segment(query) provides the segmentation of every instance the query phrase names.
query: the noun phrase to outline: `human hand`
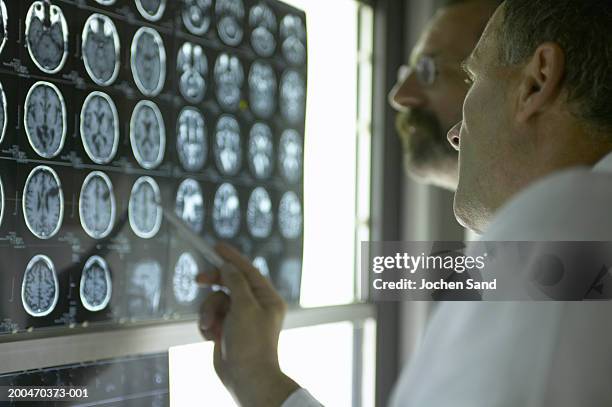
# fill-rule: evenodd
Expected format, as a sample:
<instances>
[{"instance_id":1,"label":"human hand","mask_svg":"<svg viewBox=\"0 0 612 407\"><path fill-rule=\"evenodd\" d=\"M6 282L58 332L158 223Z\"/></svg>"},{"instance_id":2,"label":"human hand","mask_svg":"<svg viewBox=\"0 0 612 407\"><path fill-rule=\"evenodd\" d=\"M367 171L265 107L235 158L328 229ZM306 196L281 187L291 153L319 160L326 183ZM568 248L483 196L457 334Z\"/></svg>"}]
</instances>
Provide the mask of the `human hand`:
<instances>
[{"instance_id":1,"label":"human hand","mask_svg":"<svg viewBox=\"0 0 612 407\"><path fill-rule=\"evenodd\" d=\"M214 366L219 377L241 406L272 407L280 406L299 386L280 370L277 350L278 340L287 306L270 282L250 262L235 249L225 244L218 244L215 249L227 262L219 269L198 275L197 280L200 284L210 285L218 284L228 288L231 293L231 298L221 290L210 294L203 303L200 309L200 330L205 339L214 341Z\"/></svg>"}]
</instances>

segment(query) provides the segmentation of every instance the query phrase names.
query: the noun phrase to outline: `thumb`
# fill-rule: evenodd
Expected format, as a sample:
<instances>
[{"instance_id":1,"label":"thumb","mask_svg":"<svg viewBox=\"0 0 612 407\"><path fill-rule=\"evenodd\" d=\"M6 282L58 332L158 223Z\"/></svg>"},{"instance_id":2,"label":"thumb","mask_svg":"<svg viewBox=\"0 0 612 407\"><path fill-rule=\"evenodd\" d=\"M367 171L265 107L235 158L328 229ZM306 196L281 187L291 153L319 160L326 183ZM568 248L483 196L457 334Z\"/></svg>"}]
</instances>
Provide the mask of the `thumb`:
<instances>
[{"instance_id":1,"label":"thumb","mask_svg":"<svg viewBox=\"0 0 612 407\"><path fill-rule=\"evenodd\" d=\"M245 277L233 264L226 263L221 266L220 271L221 281L222 285L228 288L231 293L230 297L233 304L240 308L251 307L259 305L255 297L248 281Z\"/></svg>"}]
</instances>

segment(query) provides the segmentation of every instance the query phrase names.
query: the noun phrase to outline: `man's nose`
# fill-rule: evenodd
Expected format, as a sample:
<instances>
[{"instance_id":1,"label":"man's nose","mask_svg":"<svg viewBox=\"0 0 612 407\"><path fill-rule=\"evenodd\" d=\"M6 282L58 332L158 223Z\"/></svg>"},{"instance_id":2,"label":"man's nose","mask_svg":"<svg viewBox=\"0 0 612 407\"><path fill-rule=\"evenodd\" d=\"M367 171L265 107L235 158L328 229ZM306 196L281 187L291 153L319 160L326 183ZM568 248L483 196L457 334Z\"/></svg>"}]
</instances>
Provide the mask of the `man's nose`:
<instances>
[{"instance_id":1,"label":"man's nose","mask_svg":"<svg viewBox=\"0 0 612 407\"><path fill-rule=\"evenodd\" d=\"M447 134L447 138L449 142L455 150L459 151L460 147L460 132L462 123L460 120L460 122L456 124L449 130Z\"/></svg>"},{"instance_id":2,"label":"man's nose","mask_svg":"<svg viewBox=\"0 0 612 407\"><path fill-rule=\"evenodd\" d=\"M423 105L425 99L420 85L413 70L410 70L404 78L400 77L397 82L388 95L389 104L397 111L404 111L410 108L414 108Z\"/></svg>"}]
</instances>

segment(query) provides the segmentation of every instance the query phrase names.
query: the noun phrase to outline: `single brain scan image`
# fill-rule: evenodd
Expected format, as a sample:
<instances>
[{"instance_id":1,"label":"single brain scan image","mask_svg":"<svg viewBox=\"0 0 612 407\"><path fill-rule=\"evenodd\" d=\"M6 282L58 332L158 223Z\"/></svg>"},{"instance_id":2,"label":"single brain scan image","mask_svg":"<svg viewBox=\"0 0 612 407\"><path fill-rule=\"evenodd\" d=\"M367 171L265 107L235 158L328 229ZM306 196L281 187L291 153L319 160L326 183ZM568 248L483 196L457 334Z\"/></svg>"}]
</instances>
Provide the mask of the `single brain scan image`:
<instances>
[{"instance_id":1,"label":"single brain scan image","mask_svg":"<svg viewBox=\"0 0 612 407\"><path fill-rule=\"evenodd\" d=\"M135 234L140 237L146 239L154 237L158 232L160 228L162 220L161 195L159 187L155 180L147 176L143 176L136 181L132 189L128 206L128 214L130 226Z\"/></svg>"},{"instance_id":2,"label":"single brain scan image","mask_svg":"<svg viewBox=\"0 0 612 407\"><path fill-rule=\"evenodd\" d=\"M6 5L4 0L0 0L0 53L2 52L6 42L8 34L8 15Z\"/></svg>"},{"instance_id":3,"label":"single brain scan image","mask_svg":"<svg viewBox=\"0 0 612 407\"><path fill-rule=\"evenodd\" d=\"M248 161L251 172L258 179L268 179L272 173L274 160L273 155L273 136L272 131L268 125L263 123L255 123L250 131L248 145Z\"/></svg>"},{"instance_id":4,"label":"single brain scan image","mask_svg":"<svg viewBox=\"0 0 612 407\"><path fill-rule=\"evenodd\" d=\"M192 107L186 107L181 112L178 119L177 138L177 150L179 159L184 169L193 172L201 170L204 166L206 161L208 151L207 140L207 132L203 115L196 109Z\"/></svg>"},{"instance_id":5,"label":"single brain scan image","mask_svg":"<svg viewBox=\"0 0 612 407\"><path fill-rule=\"evenodd\" d=\"M2 142L6 133L7 121L7 104L6 95L3 88L0 82L0 143Z\"/></svg>"},{"instance_id":6,"label":"single brain scan image","mask_svg":"<svg viewBox=\"0 0 612 407\"><path fill-rule=\"evenodd\" d=\"M255 268L258 269L261 274L267 278L270 278L270 271L268 263L265 257L259 256L258 256L254 258L252 263Z\"/></svg>"},{"instance_id":7,"label":"single brain scan image","mask_svg":"<svg viewBox=\"0 0 612 407\"><path fill-rule=\"evenodd\" d=\"M83 29L82 40L83 59L86 70L92 80L98 85L105 86L112 84L115 80L119 72L120 60L120 45L119 38L116 27L111 19L101 14L93 14L88 18Z\"/></svg>"},{"instance_id":8,"label":"single brain scan image","mask_svg":"<svg viewBox=\"0 0 612 407\"><path fill-rule=\"evenodd\" d=\"M242 157L242 150L240 136L240 128L238 122L231 116L223 115L218 121L216 127L213 150L217 167L224 175L234 175L240 170Z\"/></svg>"},{"instance_id":9,"label":"single brain scan image","mask_svg":"<svg viewBox=\"0 0 612 407\"><path fill-rule=\"evenodd\" d=\"M112 183L106 174L99 171L91 172L86 178L81 189L79 204L79 211L82 227L89 236L95 239L101 239L107 237L112 230L115 220L116 206Z\"/></svg>"},{"instance_id":10,"label":"single brain scan image","mask_svg":"<svg viewBox=\"0 0 612 407\"><path fill-rule=\"evenodd\" d=\"M232 46L238 45L242 40L244 32L243 29L243 22L245 15L244 5L242 0L217 0L216 3L215 11L217 22L217 29L220 39L226 44Z\"/></svg>"},{"instance_id":11,"label":"single brain scan image","mask_svg":"<svg viewBox=\"0 0 612 407\"><path fill-rule=\"evenodd\" d=\"M204 97L206 89L206 76L208 72L208 65L207 58L201 46L186 41L179 50L177 60L177 69L180 79L179 85L180 91L183 96L188 102L196 104L201 102Z\"/></svg>"},{"instance_id":12,"label":"single brain scan image","mask_svg":"<svg viewBox=\"0 0 612 407\"><path fill-rule=\"evenodd\" d=\"M157 96L162 89L165 81L166 71L166 54L164 45L161 37L158 32L151 28L145 27L141 27L136 33L133 39L131 47L131 67L135 83L140 91L147 96Z\"/></svg>"},{"instance_id":13,"label":"single brain scan image","mask_svg":"<svg viewBox=\"0 0 612 407\"><path fill-rule=\"evenodd\" d=\"M92 256L86 263L82 272L79 291L82 304L88 311L97 312L106 308L110 301L112 293L112 284L111 277L108 265L104 259L98 256Z\"/></svg>"},{"instance_id":14,"label":"single brain scan image","mask_svg":"<svg viewBox=\"0 0 612 407\"><path fill-rule=\"evenodd\" d=\"M252 236L258 238L266 238L269 236L272 229L273 218L272 207L272 202L268 193L263 187L257 187L252 192L248 202L246 218L248 228Z\"/></svg>"},{"instance_id":15,"label":"single brain scan image","mask_svg":"<svg viewBox=\"0 0 612 407\"><path fill-rule=\"evenodd\" d=\"M183 253L179 258L175 266L173 280L173 290L176 301L184 304L193 302L196 298L198 293L198 286L195 279L199 272L198 265L194 257L189 253Z\"/></svg>"},{"instance_id":16,"label":"single brain scan image","mask_svg":"<svg viewBox=\"0 0 612 407\"><path fill-rule=\"evenodd\" d=\"M303 79L296 71L288 71L282 77L280 89L280 107L283 115L287 121L293 124L297 124L304 118L305 108L305 103L306 91Z\"/></svg>"},{"instance_id":17,"label":"single brain scan image","mask_svg":"<svg viewBox=\"0 0 612 407\"><path fill-rule=\"evenodd\" d=\"M38 68L44 72L50 74L54 74L61 70L64 65L67 58L68 50L68 28L66 20L60 7L41 1L35 1L30 7L26 16L25 26L26 40L27 45L30 56Z\"/></svg>"},{"instance_id":18,"label":"single brain scan image","mask_svg":"<svg viewBox=\"0 0 612 407\"><path fill-rule=\"evenodd\" d=\"M294 239L300 236L302 229L303 218L302 217L302 209L300 201L294 192L289 191L284 194L280 201L278 218L280 231L282 236L287 239Z\"/></svg>"},{"instance_id":19,"label":"single brain scan image","mask_svg":"<svg viewBox=\"0 0 612 407\"><path fill-rule=\"evenodd\" d=\"M117 110L114 102L106 93L95 91L88 95L83 104L81 112L80 123L80 129L82 142L85 150L89 158L96 164L106 164L113 160L117 151L119 140L119 119Z\"/></svg>"},{"instance_id":20,"label":"single brain scan image","mask_svg":"<svg viewBox=\"0 0 612 407\"><path fill-rule=\"evenodd\" d=\"M180 185L176 195L175 212L191 229L197 233L202 231L204 223L204 200L202 191L197 181L190 179L185 179Z\"/></svg>"},{"instance_id":21,"label":"single brain scan image","mask_svg":"<svg viewBox=\"0 0 612 407\"><path fill-rule=\"evenodd\" d=\"M127 293L128 308L131 315L148 315L156 313L159 307L162 287L162 267L158 261L151 259L144 259L135 264L130 271Z\"/></svg>"},{"instance_id":22,"label":"single brain scan image","mask_svg":"<svg viewBox=\"0 0 612 407\"><path fill-rule=\"evenodd\" d=\"M275 109L276 92L277 88L276 77L274 71L270 65L262 62L254 62L251 67L248 80L249 88L249 98L251 109L255 115L265 118L269 117L274 113Z\"/></svg>"},{"instance_id":23,"label":"single brain scan image","mask_svg":"<svg viewBox=\"0 0 612 407\"><path fill-rule=\"evenodd\" d=\"M292 129L288 129L282 133L279 145L279 163L280 171L284 178L291 182L295 182L299 180L302 174L302 158L303 154L302 143L302 139L298 132Z\"/></svg>"},{"instance_id":24,"label":"single brain scan image","mask_svg":"<svg viewBox=\"0 0 612 407\"><path fill-rule=\"evenodd\" d=\"M38 166L29 175L25 183L22 202L25 221L28 228L35 236L41 239L48 239L54 236L59 230L63 219L64 203L63 194L59 178L54 170L46 166Z\"/></svg>"},{"instance_id":25,"label":"single brain scan image","mask_svg":"<svg viewBox=\"0 0 612 407\"><path fill-rule=\"evenodd\" d=\"M183 4L182 17L183 23L189 32L195 35L201 35L207 32L211 24L212 0L183 0Z\"/></svg>"},{"instance_id":26,"label":"single brain scan image","mask_svg":"<svg viewBox=\"0 0 612 407\"><path fill-rule=\"evenodd\" d=\"M166 6L166 0L135 0L136 5L138 10L142 16L146 19L150 21L157 21L161 19L165 10Z\"/></svg>"},{"instance_id":27,"label":"single brain scan image","mask_svg":"<svg viewBox=\"0 0 612 407\"><path fill-rule=\"evenodd\" d=\"M294 65L302 65L306 60L306 49L305 45L306 37L306 31L303 22L300 17L293 15L286 15L282 20L280 26L280 32L282 44L282 51L285 58L288 62Z\"/></svg>"},{"instance_id":28,"label":"single brain scan image","mask_svg":"<svg viewBox=\"0 0 612 407\"><path fill-rule=\"evenodd\" d=\"M22 281L21 296L23 307L28 314L34 317L43 317L49 315L54 309L58 301L59 295L59 285L54 265L49 257L42 255L37 255L32 258L28 264Z\"/></svg>"},{"instance_id":29,"label":"single brain scan image","mask_svg":"<svg viewBox=\"0 0 612 407\"><path fill-rule=\"evenodd\" d=\"M130 139L133 152L138 163L145 169L152 169L158 166L162 161L164 156L166 139L165 126L162 115L157 105L150 101L143 100L136 105L132 114L130 125Z\"/></svg>"},{"instance_id":30,"label":"single brain scan image","mask_svg":"<svg viewBox=\"0 0 612 407\"><path fill-rule=\"evenodd\" d=\"M217 58L214 69L214 75L217 99L222 108L229 110L237 110L241 97L241 90L244 80L244 71L240 60L235 56L230 56L229 54L223 53Z\"/></svg>"},{"instance_id":31,"label":"single brain scan image","mask_svg":"<svg viewBox=\"0 0 612 407\"><path fill-rule=\"evenodd\" d=\"M249 14L249 24L252 30L251 35L251 45L256 54L262 57L269 57L274 54L276 47L276 42L275 35L277 32L277 19L272 9L263 3L259 3L251 8Z\"/></svg>"},{"instance_id":32,"label":"single brain scan image","mask_svg":"<svg viewBox=\"0 0 612 407\"><path fill-rule=\"evenodd\" d=\"M37 82L30 89L27 94L25 102L24 123L27 137L30 144L36 153L44 158L52 158L58 155L63 147L67 130L66 115L66 107L64 99L58 88L53 84L46 82Z\"/></svg>"},{"instance_id":33,"label":"single brain scan image","mask_svg":"<svg viewBox=\"0 0 612 407\"><path fill-rule=\"evenodd\" d=\"M285 259L280 263L276 285L279 293L287 302L295 302L299 300L301 276L301 263L299 259Z\"/></svg>"},{"instance_id":34,"label":"single brain scan image","mask_svg":"<svg viewBox=\"0 0 612 407\"><path fill-rule=\"evenodd\" d=\"M234 238L239 231L241 219L239 198L236 190L230 183L223 183L218 189L215 195L213 206L213 226L217 234L222 238Z\"/></svg>"}]
</instances>

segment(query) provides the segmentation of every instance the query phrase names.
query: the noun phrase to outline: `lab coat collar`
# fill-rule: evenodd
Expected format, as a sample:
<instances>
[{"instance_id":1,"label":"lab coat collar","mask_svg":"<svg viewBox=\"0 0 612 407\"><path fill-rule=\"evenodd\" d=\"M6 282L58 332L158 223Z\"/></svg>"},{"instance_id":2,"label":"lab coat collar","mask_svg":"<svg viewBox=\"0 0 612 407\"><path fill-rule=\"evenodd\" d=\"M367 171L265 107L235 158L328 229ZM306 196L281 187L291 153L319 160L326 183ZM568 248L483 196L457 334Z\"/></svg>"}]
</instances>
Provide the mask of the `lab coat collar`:
<instances>
[{"instance_id":1,"label":"lab coat collar","mask_svg":"<svg viewBox=\"0 0 612 407\"><path fill-rule=\"evenodd\" d=\"M598 162L594 165L592 170L595 172L612 172L612 152L610 152L605 156Z\"/></svg>"}]
</instances>

